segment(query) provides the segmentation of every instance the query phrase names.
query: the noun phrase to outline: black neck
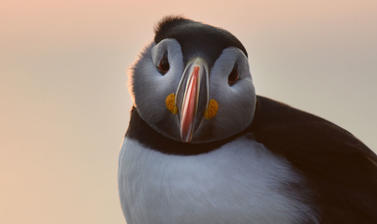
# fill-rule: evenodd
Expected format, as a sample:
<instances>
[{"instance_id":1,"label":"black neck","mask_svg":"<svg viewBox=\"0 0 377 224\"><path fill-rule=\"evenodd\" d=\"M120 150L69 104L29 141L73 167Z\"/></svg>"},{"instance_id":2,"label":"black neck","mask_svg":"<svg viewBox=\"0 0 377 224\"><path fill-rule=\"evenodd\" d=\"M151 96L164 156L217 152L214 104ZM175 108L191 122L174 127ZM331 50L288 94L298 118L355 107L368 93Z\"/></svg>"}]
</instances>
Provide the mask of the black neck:
<instances>
[{"instance_id":1,"label":"black neck","mask_svg":"<svg viewBox=\"0 0 377 224\"><path fill-rule=\"evenodd\" d=\"M193 155L197 154L206 153L216 149L241 135L243 132L234 136L219 141L207 143L196 143L194 144L179 142L166 137L160 134L150 127L140 116L134 106L131 111L130 123L126 135L126 137L137 140L137 141L146 146L152 150L156 150L166 154L189 155Z\"/></svg>"}]
</instances>

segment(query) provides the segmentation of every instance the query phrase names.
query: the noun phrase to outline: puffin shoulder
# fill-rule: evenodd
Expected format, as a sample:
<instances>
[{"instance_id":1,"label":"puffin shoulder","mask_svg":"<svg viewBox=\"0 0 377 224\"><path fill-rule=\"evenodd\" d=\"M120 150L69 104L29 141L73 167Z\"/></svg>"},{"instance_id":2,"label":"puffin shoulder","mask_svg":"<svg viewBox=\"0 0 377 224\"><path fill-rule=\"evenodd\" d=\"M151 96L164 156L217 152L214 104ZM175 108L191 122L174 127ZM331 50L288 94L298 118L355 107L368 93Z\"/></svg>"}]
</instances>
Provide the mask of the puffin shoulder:
<instances>
[{"instance_id":1,"label":"puffin shoulder","mask_svg":"<svg viewBox=\"0 0 377 224\"><path fill-rule=\"evenodd\" d=\"M350 133L342 128L324 119L270 99L258 95L257 100L257 106L253 123L249 129L258 141L265 145L269 150L286 158L300 172L305 176L313 192L313 198L323 223L377 223L377 157L375 153Z\"/></svg>"}]
</instances>

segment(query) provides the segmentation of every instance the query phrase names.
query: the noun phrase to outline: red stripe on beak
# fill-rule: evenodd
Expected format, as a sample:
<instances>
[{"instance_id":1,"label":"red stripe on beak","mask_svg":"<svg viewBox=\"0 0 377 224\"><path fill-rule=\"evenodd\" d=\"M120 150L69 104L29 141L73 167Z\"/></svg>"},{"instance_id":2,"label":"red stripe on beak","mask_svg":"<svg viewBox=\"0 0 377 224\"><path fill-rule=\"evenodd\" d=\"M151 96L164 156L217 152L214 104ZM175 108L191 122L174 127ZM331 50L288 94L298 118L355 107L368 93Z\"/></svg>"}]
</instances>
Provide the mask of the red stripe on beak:
<instances>
[{"instance_id":1,"label":"red stripe on beak","mask_svg":"<svg viewBox=\"0 0 377 224\"><path fill-rule=\"evenodd\" d=\"M180 128L181 134L181 138L186 142L190 142L192 138L193 125L196 111L198 94L198 84L200 67L199 66L195 66L192 71L192 73L189 78L187 87L185 91L182 107L181 116Z\"/></svg>"}]
</instances>

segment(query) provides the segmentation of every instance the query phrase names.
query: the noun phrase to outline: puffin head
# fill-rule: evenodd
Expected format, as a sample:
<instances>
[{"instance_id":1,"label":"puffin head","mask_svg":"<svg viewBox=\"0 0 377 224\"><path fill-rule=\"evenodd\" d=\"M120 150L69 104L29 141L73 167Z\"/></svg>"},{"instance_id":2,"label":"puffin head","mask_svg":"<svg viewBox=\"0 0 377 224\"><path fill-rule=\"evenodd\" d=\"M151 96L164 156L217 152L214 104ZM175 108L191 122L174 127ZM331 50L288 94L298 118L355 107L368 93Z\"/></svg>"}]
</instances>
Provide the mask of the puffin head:
<instances>
[{"instance_id":1,"label":"puffin head","mask_svg":"<svg viewBox=\"0 0 377 224\"><path fill-rule=\"evenodd\" d=\"M238 39L226 30L180 17L167 17L160 22L155 31L154 41L147 46L135 64L130 75L130 90L134 105L141 118L157 132L173 140L188 143L200 143L217 141L230 137L246 129L253 120L256 102L256 96L249 68L247 53L244 47Z\"/></svg>"}]
</instances>

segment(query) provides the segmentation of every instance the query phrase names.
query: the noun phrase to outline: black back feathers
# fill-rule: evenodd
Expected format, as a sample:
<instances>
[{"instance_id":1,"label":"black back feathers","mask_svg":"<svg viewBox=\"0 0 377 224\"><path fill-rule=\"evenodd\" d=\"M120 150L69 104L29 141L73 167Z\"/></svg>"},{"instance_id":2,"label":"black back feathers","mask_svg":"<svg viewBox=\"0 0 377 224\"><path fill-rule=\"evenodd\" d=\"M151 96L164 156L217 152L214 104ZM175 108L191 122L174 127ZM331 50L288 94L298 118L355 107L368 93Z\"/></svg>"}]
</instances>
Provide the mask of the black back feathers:
<instances>
[{"instance_id":1,"label":"black back feathers","mask_svg":"<svg viewBox=\"0 0 377 224\"><path fill-rule=\"evenodd\" d=\"M269 99L258 96L256 114L250 130L258 141L262 143L270 150L288 160L306 179L310 189L313 193L313 201L318 210L320 221L325 224L340 223L348 224L355 223L377 223L377 155L351 134L345 130L326 120Z\"/></svg>"}]
</instances>

